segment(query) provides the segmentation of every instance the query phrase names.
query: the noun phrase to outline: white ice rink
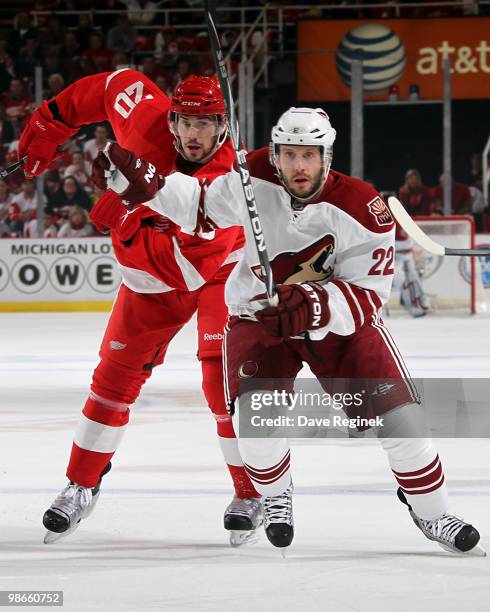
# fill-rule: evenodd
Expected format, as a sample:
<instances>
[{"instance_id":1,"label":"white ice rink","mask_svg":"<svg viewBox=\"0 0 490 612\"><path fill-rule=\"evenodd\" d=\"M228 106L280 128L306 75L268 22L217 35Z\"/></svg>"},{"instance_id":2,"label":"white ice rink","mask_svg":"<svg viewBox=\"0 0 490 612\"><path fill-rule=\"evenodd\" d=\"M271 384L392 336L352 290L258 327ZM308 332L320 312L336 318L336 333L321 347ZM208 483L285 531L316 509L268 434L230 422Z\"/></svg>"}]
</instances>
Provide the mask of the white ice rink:
<instances>
[{"instance_id":1,"label":"white ice rink","mask_svg":"<svg viewBox=\"0 0 490 612\"><path fill-rule=\"evenodd\" d=\"M454 557L423 537L395 496L395 484L382 451L374 440L339 440L317 445L304 441L293 446L296 537L285 558L262 537L257 544L239 549L229 548L221 517L232 493L214 432L215 426L201 395L193 325L175 339L165 365L155 371L133 411L131 423L104 485L97 509L72 536L50 547L43 544L42 514L65 483L65 468L77 419L85 398L107 314L0 314L0 590L64 590L64 611L173 611L253 612L258 611L457 611L474 612L490 608L490 558ZM414 376L490 377L490 318L459 318L395 319L387 321ZM438 440L452 499L452 511L478 526L484 543L490 550L490 440Z\"/></svg>"}]
</instances>

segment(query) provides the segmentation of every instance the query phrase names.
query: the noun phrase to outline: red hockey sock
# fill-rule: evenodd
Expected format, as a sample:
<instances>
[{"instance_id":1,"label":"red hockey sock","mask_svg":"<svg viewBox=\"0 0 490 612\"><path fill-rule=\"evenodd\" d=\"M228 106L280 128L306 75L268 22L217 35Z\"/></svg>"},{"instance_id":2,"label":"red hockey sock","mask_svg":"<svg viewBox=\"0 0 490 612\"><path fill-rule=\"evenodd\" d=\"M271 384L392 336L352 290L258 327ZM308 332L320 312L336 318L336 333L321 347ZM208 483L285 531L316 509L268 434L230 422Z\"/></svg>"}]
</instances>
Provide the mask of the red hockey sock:
<instances>
[{"instance_id":1,"label":"red hockey sock","mask_svg":"<svg viewBox=\"0 0 490 612\"><path fill-rule=\"evenodd\" d=\"M203 377L203 390L209 406L216 420L218 436L223 455L232 479L236 495L241 498L249 498L259 496L243 466L238 448L238 444L233 427L232 418L227 409L224 396L223 383L223 372L221 359L209 358L201 362Z\"/></svg>"},{"instance_id":2,"label":"red hockey sock","mask_svg":"<svg viewBox=\"0 0 490 612\"><path fill-rule=\"evenodd\" d=\"M72 481L86 487L93 487L98 483L101 473L111 459L121 440L129 419L129 409L125 406L110 402L92 395L88 399L82 412L81 418L75 434L67 472L67 477Z\"/></svg>"},{"instance_id":3,"label":"red hockey sock","mask_svg":"<svg viewBox=\"0 0 490 612\"><path fill-rule=\"evenodd\" d=\"M237 497L244 499L247 499L261 496L256 490L252 483L243 466L228 465L228 468L233 481L234 486Z\"/></svg>"},{"instance_id":4,"label":"red hockey sock","mask_svg":"<svg viewBox=\"0 0 490 612\"><path fill-rule=\"evenodd\" d=\"M99 481L102 472L111 459L114 453L100 453L86 450L73 443L66 475L72 481L82 486L92 488L96 486Z\"/></svg>"}]
</instances>

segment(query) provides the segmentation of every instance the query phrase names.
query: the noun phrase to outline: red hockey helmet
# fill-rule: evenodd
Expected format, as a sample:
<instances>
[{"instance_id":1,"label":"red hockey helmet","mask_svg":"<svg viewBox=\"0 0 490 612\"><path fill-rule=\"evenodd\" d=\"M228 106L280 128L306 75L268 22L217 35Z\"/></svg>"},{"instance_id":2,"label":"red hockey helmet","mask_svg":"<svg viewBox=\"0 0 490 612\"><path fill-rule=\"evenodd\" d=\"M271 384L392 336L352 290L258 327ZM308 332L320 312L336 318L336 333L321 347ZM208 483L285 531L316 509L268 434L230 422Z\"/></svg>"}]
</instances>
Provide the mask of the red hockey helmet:
<instances>
[{"instance_id":1,"label":"red hockey helmet","mask_svg":"<svg viewBox=\"0 0 490 612\"><path fill-rule=\"evenodd\" d=\"M171 102L170 113L174 113L190 115L225 115L225 107L218 80L216 77L208 77L204 76L190 75L179 84L175 90Z\"/></svg>"},{"instance_id":2,"label":"red hockey helmet","mask_svg":"<svg viewBox=\"0 0 490 612\"><path fill-rule=\"evenodd\" d=\"M213 149L213 153L225 142L227 135L227 125L224 102L217 77L190 75L179 84L175 90L171 100L171 104L168 115L169 129L176 139L175 145L180 154L184 155L177 127L179 115L212 117L216 124L216 141Z\"/></svg>"}]
</instances>

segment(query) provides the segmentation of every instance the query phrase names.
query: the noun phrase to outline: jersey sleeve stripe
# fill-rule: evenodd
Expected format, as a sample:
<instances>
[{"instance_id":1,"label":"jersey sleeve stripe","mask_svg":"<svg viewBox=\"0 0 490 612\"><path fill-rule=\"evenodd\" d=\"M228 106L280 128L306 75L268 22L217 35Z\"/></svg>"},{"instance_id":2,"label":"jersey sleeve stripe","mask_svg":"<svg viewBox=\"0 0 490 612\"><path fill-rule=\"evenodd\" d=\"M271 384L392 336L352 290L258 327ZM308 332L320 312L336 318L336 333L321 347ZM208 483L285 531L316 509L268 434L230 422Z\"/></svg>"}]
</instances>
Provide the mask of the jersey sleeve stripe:
<instances>
[{"instance_id":1,"label":"jersey sleeve stripe","mask_svg":"<svg viewBox=\"0 0 490 612\"><path fill-rule=\"evenodd\" d=\"M356 331L363 326L366 320L374 315L381 308L382 304L380 299L376 292L362 288L356 285L340 280L334 280L329 282L335 285L342 293L350 309L355 323Z\"/></svg>"},{"instance_id":2,"label":"jersey sleeve stripe","mask_svg":"<svg viewBox=\"0 0 490 612\"><path fill-rule=\"evenodd\" d=\"M329 283L337 287L346 301L350 311L355 327L354 331L358 331L359 327L359 319L360 321L359 312L357 306L351 294L348 290L345 283L342 281L334 280Z\"/></svg>"},{"instance_id":3,"label":"jersey sleeve stripe","mask_svg":"<svg viewBox=\"0 0 490 612\"><path fill-rule=\"evenodd\" d=\"M360 301L354 292L353 287L352 285L341 280L351 295L358 312L359 316L359 328L363 325L365 320L363 311L364 309L361 305Z\"/></svg>"},{"instance_id":4,"label":"jersey sleeve stripe","mask_svg":"<svg viewBox=\"0 0 490 612\"><path fill-rule=\"evenodd\" d=\"M110 82L113 78L122 72L125 71L129 70L129 68L125 67L127 68L122 68L118 70L113 72L107 77L105 85L105 89L107 90Z\"/></svg>"},{"instance_id":5,"label":"jersey sleeve stripe","mask_svg":"<svg viewBox=\"0 0 490 612\"><path fill-rule=\"evenodd\" d=\"M378 298L377 303L374 302L372 294L368 290L367 295L367 297L372 307L375 318L376 317L379 311L382 306L381 302ZM375 297L377 297L379 297L375 294L374 293Z\"/></svg>"},{"instance_id":6,"label":"jersey sleeve stripe","mask_svg":"<svg viewBox=\"0 0 490 612\"><path fill-rule=\"evenodd\" d=\"M382 303L377 293L371 290L365 289L360 287L356 285L350 285L351 292L353 292L362 308L364 314L367 318L371 317L376 314L378 310L382 307Z\"/></svg>"}]
</instances>

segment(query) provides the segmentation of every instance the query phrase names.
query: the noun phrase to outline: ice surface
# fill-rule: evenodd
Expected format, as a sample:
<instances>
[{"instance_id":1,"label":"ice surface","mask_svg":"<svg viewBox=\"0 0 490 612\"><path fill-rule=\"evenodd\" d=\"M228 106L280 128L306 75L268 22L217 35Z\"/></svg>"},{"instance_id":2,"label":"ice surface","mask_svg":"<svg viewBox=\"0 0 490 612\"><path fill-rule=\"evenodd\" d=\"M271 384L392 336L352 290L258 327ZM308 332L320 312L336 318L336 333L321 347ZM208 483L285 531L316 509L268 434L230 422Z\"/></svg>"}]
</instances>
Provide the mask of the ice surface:
<instances>
[{"instance_id":1,"label":"ice surface","mask_svg":"<svg viewBox=\"0 0 490 612\"><path fill-rule=\"evenodd\" d=\"M293 445L296 537L284 560L262 535L258 544L240 549L229 548L221 517L232 493L214 432L214 425L200 391L200 370L195 356L195 324L191 324L175 339L164 366L155 371L134 409L131 422L93 515L69 538L49 547L43 544L42 514L65 483L64 473L74 428L88 388L107 314L64 314L1 314L0 323L0 590L63 590L66 611L134 612L152 610L205 611L391 611L488 610L490 589L490 559L453 557L425 539L412 523L405 508L395 499L395 486L382 451L375 440L335 440L321 445L303 441ZM489 318L394 319L387 321L414 376L490 377ZM454 513L476 524L490 549L489 503L490 499L490 441L474 440L439 440L437 445L444 460Z\"/></svg>"}]
</instances>

